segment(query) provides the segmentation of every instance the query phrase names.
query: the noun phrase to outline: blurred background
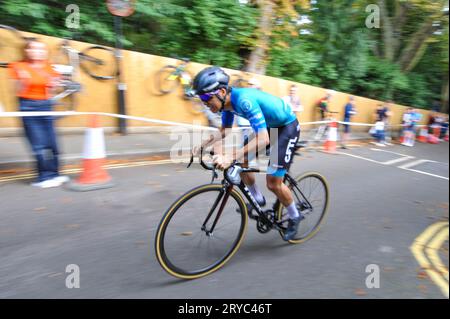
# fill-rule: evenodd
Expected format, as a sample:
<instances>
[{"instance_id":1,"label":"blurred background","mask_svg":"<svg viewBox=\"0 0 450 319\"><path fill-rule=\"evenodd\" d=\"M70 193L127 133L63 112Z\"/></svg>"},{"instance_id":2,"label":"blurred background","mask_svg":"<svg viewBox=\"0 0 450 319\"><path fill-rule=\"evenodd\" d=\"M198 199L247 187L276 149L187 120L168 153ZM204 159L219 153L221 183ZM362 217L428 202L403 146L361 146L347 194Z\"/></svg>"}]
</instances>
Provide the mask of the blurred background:
<instances>
[{"instance_id":1,"label":"blurred background","mask_svg":"<svg viewBox=\"0 0 450 319\"><path fill-rule=\"evenodd\" d=\"M307 0L138 0L133 16L123 19L124 49L170 57L188 57L194 62L217 65L227 68L241 70L335 90L377 100L392 100L396 103L448 113L448 93L449 87L448 64L449 47L448 22L448 1L398 0L363 1L357 0L337 0L333 1ZM20 30L114 47L115 37L113 18L102 1L76 0L62 1L0 0L0 24L9 25ZM69 4L76 4L80 11L79 28L71 29L66 27L67 14L66 9Z\"/></svg>"}]
</instances>

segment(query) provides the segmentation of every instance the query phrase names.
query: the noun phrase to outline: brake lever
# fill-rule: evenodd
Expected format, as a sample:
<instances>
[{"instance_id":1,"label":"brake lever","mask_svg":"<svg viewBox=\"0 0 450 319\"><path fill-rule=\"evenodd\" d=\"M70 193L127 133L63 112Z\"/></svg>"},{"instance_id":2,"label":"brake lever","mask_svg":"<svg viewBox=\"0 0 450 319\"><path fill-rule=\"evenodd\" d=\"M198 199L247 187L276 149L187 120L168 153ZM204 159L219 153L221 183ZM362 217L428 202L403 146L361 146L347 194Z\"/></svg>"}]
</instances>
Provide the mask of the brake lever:
<instances>
[{"instance_id":1,"label":"brake lever","mask_svg":"<svg viewBox=\"0 0 450 319\"><path fill-rule=\"evenodd\" d=\"M213 183L216 178L218 178L218 175L215 168L212 170L212 177L211 184Z\"/></svg>"}]
</instances>

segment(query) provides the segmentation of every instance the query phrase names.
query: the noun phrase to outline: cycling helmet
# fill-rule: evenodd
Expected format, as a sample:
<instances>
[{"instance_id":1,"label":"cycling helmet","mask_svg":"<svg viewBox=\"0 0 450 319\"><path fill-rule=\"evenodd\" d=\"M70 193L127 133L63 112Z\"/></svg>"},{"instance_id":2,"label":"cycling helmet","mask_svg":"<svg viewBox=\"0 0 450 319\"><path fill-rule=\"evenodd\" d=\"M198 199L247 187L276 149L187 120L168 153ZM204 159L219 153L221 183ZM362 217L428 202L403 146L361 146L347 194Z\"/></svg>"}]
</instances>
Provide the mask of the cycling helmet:
<instances>
[{"instance_id":1,"label":"cycling helmet","mask_svg":"<svg viewBox=\"0 0 450 319\"><path fill-rule=\"evenodd\" d=\"M197 74L194 79L193 84L193 89L196 95L200 95L205 93L209 93L223 87L228 87L229 77L221 68L217 67L207 67Z\"/></svg>"}]
</instances>

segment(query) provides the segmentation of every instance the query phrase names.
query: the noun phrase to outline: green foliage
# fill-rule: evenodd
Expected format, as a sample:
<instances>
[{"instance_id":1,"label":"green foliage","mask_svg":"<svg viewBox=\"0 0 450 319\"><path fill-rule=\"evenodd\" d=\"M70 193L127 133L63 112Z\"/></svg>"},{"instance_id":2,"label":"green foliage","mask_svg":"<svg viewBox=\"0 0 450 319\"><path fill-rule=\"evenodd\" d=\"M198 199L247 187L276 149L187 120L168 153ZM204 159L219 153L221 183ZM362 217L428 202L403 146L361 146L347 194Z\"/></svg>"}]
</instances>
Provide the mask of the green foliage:
<instances>
[{"instance_id":1,"label":"green foliage","mask_svg":"<svg viewBox=\"0 0 450 319\"><path fill-rule=\"evenodd\" d=\"M431 18L440 22L439 30L427 40L423 56L419 56L417 65L407 74L396 61L389 62L383 58L383 29L366 29L365 24L366 14L365 7L374 1L364 0L340 0L332 1L318 0L310 7L292 6L285 18L279 19L280 10L275 10L268 51L266 74L272 76L324 87L381 100L392 99L397 103L427 108L433 100L439 100L443 82L448 76L448 17L438 17L441 12L442 1L409 0L407 16L398 35L399 46L395 56L396 60L408 42L424 22ZM242 2L235 0L137 0L136 11L131 17L123 19L124 45L127 49L165 56L188 57L193 61L241 70L246 64L250 54L255 48L260 32L259 25L261 10L255 1ZM115 42L114 20L107 10L104 1L73 0L0 0L0 23L13 26L21 30L61 37L70 37L83 41L113 46ZM80 10L80 28L73 30L66 28L66 6L75 2ZM398 0L384 0L392 20L403 1ZM296 26L295 11L300 15L306 15L313 23Z\"/></svg>"}]
</instances>

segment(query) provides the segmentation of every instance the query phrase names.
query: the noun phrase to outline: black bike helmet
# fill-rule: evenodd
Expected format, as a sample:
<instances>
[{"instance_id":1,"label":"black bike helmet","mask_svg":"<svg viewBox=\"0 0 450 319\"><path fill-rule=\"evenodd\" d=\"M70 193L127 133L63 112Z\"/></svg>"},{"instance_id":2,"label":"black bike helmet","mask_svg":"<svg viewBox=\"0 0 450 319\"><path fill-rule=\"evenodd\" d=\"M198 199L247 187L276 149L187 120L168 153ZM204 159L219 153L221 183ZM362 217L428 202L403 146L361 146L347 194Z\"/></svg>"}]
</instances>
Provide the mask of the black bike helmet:
<instances>
[{"instance_id":1,"label":"black bike helmet","mask_svg":"<svg viewBox=\"0 0 450 319\"><path fill-rule=\"evenodd\" d=\"M217 67L207 67L197 74L194 79L193 84L193 89L196 95L200 95L202 94L211 92L223 87L228 87L229 77L221 68Z\"/></svg>"}]
</instances>

